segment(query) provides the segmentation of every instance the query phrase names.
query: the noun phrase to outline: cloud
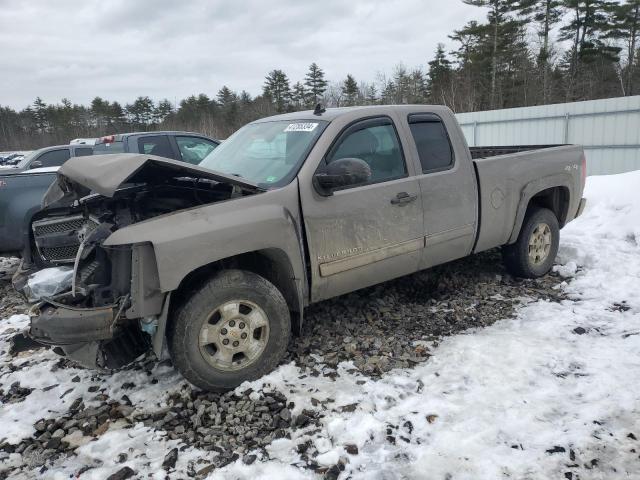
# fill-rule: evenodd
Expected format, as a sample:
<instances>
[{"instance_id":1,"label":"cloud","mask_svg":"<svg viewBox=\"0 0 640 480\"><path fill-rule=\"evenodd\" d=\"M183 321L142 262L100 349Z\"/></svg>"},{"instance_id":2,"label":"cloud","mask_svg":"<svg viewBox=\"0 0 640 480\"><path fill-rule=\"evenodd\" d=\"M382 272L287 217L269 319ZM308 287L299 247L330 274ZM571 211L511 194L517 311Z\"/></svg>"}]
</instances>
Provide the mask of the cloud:
<instances>
[{"instance_id":1,"label":"cloud","mask_svg":"<svg viewBox=\"0 0 640 480\"><path fill-rule=\"evenodd\" d=\"M259 93L266 73L274 68L283 69L293 82L303 78L309 64L315 60L324 69L329 79L339 81L351 72L357 80L373 81L378 72L391 72L395 65L424 66L431 58L438 42L451 43L447 36L469 20L482 18L486 12L456 0L325 0L321 2L294 0L253 0L176 2L172 0L135 1L37 0L0 0L0 104L22 109L40 95L46 102L56 102L65 97L76 103L88 103L95 95L127 103L140 95L173 100L202 92L212 95L225 84L234 90L246 90L255 95Z\"/></svg>"}]
</instances>

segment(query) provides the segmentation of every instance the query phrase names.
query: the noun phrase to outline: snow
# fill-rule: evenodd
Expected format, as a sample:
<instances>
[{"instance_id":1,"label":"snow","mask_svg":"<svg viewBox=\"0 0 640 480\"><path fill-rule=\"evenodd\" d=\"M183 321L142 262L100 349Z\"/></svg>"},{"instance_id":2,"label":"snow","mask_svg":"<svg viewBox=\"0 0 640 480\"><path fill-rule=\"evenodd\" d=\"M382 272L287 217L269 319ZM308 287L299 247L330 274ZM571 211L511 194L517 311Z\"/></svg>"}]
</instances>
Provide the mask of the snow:
<instances>
[{"instance_id":1,"label":"snow","mask_svg":"<svg viewBox=\"0 0 640 480\"><path fill-rule=\"evenodd\" d=\"M291 479L322 478L309 470L300 468L303 463L295 448L301 442L311 439L318 463L328 468L340 462L345 469L340 478L367 479L395 478L474 479L516 479L565 478L569 471L583 479L640 478L639 444L630 434L640 436L640 217L640 171L613 176L588 178L585 195L589 201L583 215L563 229L557 271L565 280L559 287L569 298L560 302L523 300L515 316L488 327L445 338L436 346L430 345L430 360L411 369L392 371L376 381L359 374L349 362L338 365L338 377L312 376L290 363L259 380L239 387L240 392L251 386L255 395L276 388L295 404L293 415L324 405L321 429L312 426L294 431L291 439L281 438L267 446L268 457L247 466L240 460L210 474L211 479ZM0 435L15 444L32 433L34 421L67 409L76 397L90 398L87 388L98 383L114 398L120 398L123 381L135 382L136 388L126 391L136 409L159 409L169 393L178 391L184 384L173 370L160 364L152 372L159 383L150 386L143 371L128 370L109 376L81 369L50 370L57 357L46 350L13 360L14 365L29 362L25 368L10 373L1 368L8 361L4 353L0 359L0 388L7 389L14 381L37 390L20 403L3 405L0 414ZM49 469L44 478L67 478L82 465L100 465L80 478L104 478L126 464L143 476L163 479L162 458L173 447L182 450L172 478L183 478L187 462L207 454L167 438L164 432L138 424L126 429L115 423L99 438L76 449L76 455ZM6 338L27 325L27 316L17 315L0 322L0 352L7 350ZM115 457L124 450L132 452L125 464L116 464ZM18 454L0 460L0 466L19 464ZM357 445L358 454L347 454L348 445ZM54 384L59 386L43 392L42 387ZM36 469L30 477L41 477ZM80 382L70 382L78 374Z\"/></svg>"}]
</instances>

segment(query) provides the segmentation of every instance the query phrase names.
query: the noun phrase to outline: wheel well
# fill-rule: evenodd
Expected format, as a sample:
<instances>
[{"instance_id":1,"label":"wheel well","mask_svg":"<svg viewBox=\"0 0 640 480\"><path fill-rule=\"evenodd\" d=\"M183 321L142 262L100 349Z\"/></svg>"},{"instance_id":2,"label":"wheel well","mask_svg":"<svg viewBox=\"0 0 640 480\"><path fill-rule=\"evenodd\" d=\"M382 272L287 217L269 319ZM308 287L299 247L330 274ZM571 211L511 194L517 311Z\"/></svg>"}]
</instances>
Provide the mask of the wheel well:
<instances>
[{"instance_id":1,"label":"wheel well","mask_svg":"<svg viewBox=\"0 0 640 480\"><path fill-rule=\"evenodd\" d=\"M299 329L298 323L302 317L301 301L296 284L293 268L285 252L279 249L273 248L250 252L227 258L199 267L184 278L172 296L172 309L180 305L192 292L200 287L204 282L218 271L226 269L238 269L253 272L263 277L273 284L283 295L292 314L292 326L295 330Z\"/></svg>"},{"instance_id":2,"label":"wheel well","mask_svg":"<svg viewBox=\"0 0 640 480\"><path fill-rule=\"evenodd\" d=\"M566 187L558 186L556 187L549 188L537 193L531 198L527 207L527 211L531 210L532 207L539 207L546 208L552 211L555 215L561 228L565 225L569 208L569 191Z\"/></svg>"}]
</instances>

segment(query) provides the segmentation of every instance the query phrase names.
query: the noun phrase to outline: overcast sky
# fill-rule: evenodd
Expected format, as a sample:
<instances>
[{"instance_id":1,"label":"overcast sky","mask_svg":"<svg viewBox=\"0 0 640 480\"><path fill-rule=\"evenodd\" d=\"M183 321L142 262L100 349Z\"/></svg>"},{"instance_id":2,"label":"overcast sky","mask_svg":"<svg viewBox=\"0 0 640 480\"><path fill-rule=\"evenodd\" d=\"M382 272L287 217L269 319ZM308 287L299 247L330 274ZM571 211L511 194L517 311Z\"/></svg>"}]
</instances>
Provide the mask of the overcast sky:
<instances>
[{"instance_id":1,"label":"overcast sky","mask_svg":"<svg viewBox=\"0 0 640 480\"><path fill-rule=\"evenodd\" d=\"M329 80L340 81L350 72L358 80L374 81L378 72L390 73L400 61L409 67L427 65L439 41L451 46L448 35L471 19L482 19L486 11L466 5L460 0L206 0L194 1L146 0L0 0L0 104L24 109L38 95L51 104L65 97L76 103L87 103L96 96L125 103L140 95L148 95L155 99L168 98L171 102L202 91L212 96L225 84L237 91L246 90L253 95L260 93L265 74L275 67L284 70L293 83L302 78L313 60L323 68Z\"/></svg>"}]
</instances>

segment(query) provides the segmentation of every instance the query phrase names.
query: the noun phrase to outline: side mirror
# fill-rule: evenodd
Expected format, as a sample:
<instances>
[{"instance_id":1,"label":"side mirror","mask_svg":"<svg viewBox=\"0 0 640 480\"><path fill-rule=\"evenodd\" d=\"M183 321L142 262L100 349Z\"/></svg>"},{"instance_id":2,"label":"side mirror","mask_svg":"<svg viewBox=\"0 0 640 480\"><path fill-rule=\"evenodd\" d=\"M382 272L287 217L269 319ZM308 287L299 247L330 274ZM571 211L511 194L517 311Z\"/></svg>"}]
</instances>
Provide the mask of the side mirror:
<instances>
[{"instance_id":1,"label":"side mirror","mask_svg":"<svg viewBox=\"0 0 640 480\"><path fill-rule=\"evenodd\" d=\"M314 174L314 181L322 195L329 196L334 190L350 186L354 186L366 183L370 181L372 174L370 166L362 159L354 158L342 158L331 162L320 172Z\"/></svg>"},{"instance_id":2,"label":"side mirror","mask_svg":"<svg viewBox=\"0 0 640 480\"><path fill-rule=\"evenodd\" d=\"M44 166L43 165L41 161L37 160L34 161L30 163L29 168L30 169L40 168Z\"/></svg>"}]
</instances>

